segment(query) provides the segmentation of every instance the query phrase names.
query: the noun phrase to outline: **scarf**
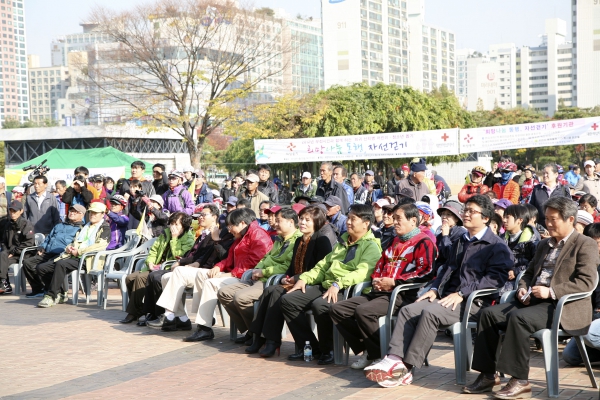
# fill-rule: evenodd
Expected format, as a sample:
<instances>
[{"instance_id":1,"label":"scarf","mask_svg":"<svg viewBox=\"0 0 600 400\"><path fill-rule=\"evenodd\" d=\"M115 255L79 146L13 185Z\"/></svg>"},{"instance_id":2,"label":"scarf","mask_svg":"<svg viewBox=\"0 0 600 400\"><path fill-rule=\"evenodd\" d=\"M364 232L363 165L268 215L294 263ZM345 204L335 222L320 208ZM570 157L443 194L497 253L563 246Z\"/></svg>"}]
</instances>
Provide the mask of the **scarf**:
<instances>
[{"instance_id":1,"label":"scarf","mask_svg":"<svg viewBox=\"0 0 600 400\"><path fill-rule=\"evenodd\" d=\"M81 243L78 250L82 250L92 245L96 242L96 235L103 222L103 220L98 223L94 225L86 224L82 229L77 238L77 241Z\"/></svg>"},{"instance_id":2,"label":"scarf","mask_svg":"<svg viewBox=\"0 0 600 400\"><path fill-rule=\"evenodd\" d=\"M416 226L413 230L408 233L403 235L399 235L398 238L399 238L401 242L405 242L409 240L421 232L421 230L417 227Z\"/></svg>"},{"instance_id":3,"label":"scarf","mask_svg":"<svg viewBox=\"0 0 600 400\"><path fill-rule=\"evenodd\" d=\"M512 176L512 172L502 172L500 181L503 186L507 184L511 178Z\"/></svg>"}]
</instances>

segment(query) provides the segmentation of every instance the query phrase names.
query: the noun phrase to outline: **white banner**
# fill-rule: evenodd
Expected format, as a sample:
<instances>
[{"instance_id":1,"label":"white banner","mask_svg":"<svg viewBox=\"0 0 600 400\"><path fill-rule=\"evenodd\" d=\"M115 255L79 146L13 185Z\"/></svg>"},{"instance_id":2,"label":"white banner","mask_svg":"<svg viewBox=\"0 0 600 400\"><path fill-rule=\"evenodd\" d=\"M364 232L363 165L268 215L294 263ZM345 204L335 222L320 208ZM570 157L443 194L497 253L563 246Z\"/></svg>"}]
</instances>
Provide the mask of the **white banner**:
<instances>
[{"instance_id":1,"label":"white banner","mask_svg":"<svg viewBox=\"0 0 600 400\"><path fill-rule=\"evenodd\" d=\"M460 129L460 153L466 153L524 148L583 144L600 142L600 117L521 124L479 128Z\"/></svg>"},{"instance_id":2,"label":"white banner","mask_svg":"<svg viewBox=\"0 0 600 400\"><path fill-rule=\"evenodd\" d=\"M256 163L284 163L318 161L408 158L459 154L458 137L458 128L441 130L374 134L298 139L255 139L254 142Z\"/></svg>"}]
</instances>

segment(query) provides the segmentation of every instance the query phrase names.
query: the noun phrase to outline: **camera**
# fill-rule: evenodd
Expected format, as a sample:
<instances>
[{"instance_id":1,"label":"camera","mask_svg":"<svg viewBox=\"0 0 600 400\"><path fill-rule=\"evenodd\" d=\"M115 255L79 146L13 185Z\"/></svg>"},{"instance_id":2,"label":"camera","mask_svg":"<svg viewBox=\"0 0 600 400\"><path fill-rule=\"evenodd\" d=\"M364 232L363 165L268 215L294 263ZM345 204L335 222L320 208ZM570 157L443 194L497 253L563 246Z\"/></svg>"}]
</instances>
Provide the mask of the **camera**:
<instances>
[{"instance_id":1,"label":"camera","mask_svg":"<svg viewBox=\"0 0 600 400\"><path fill-rule=\"evenodd\" d=\"M42 176L46 174L50 169L50 168L44 165L47 161L47 159L45 159L38 165L31 165L23 168L23 172L24 171L34 170L29 174L28 178L29 182L33 182L34 178L37 176Z\"/></svg>"},{"instance_id":2,"label":"camera","mask_svg":"<svg viewBox=\"0 0 600 400\"><path fill-rule=\"evenodd\" d=\"M140 198L146 196L147 194L142 190L136 190L135 192L135 196Z\"/></svg>"},{"instance_id":3,"label":"camera","mask_svg":"<svg viewBox=\"0 0 600 400\"><path fill-rule=\"evenodd\" d=\"M372 185L373 189L381 189L381 185L379 184L374 184Z\"/></svg>"}]
</instances>

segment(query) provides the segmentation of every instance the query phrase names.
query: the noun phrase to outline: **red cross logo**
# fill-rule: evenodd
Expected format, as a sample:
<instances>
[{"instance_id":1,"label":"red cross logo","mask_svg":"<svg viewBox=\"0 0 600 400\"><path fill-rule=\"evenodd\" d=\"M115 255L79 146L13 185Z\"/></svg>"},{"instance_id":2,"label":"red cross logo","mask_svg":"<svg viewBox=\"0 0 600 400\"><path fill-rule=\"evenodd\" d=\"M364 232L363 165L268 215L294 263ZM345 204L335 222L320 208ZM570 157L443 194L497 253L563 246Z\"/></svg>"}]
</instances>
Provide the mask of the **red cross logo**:
<instances>
[{"instance_id":1,"label":"red cross logo","mask_svg":"<svg viewBox=\"0 0 600 400\"><path fill-rule=\"evenodd\" d=\"M471 135L470 137L470 134L466 134L468 135L463 139L466 140L469 144L470 142L470 141L474 139Z\"/></svg>"},{"instance_id":2,"label":"red cross logo","mask_svg":"<svg viewBox=\"0 0 600 400\"><path fill-rule=\"evenodd\" d=\"M293 152L296 146L292 143L290 143L290 145L286 147L291 151L292 152Z\"/></svg>"},{"instance_id":3,"label":"red cross logo","mask_svg":"<svg viewBox=\"0 0 600 400\"><path fill-rule=\"evenodd\" d=\"M594 131L599 127L595 122L591 127L592 127Z\"/></svg>"},{"instance_id":4,"label":"red cross logo","mask_svg":"<svg viewBox=\"0 0 600 400\"><path fill-rule=\"evenodd\" d=\"M444 141L445 143L449 137L445 132L444 135L441 137Z\"/></svg>"}]
</instances>

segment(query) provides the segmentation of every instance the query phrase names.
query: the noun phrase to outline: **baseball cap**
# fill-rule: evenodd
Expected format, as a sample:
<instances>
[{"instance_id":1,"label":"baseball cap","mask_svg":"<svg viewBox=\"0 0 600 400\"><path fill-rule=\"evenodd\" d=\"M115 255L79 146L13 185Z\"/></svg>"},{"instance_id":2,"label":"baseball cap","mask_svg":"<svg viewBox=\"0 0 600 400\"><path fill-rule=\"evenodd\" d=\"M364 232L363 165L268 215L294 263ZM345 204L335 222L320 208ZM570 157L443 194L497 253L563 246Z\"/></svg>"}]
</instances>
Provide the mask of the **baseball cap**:
<instances>
[{"instance_id":1,"label":"baseball cap","mask_svg":"<svg viewBox=\"0 0 600 400\"><path fill-rule=\"evenodd\" d=\"M71 205L70 210L74 210L82 214L85 214L86 210L86 209L83 205L77 204L76 204L72 206Z\"/></svg>"},{"instance_id":2,"label":"baseball cap","mask_svg":"<svg viewBox=\"0 0 600 400\"><path fill-rule=\"evenodd\" d=\"M410 171L410 169L408 165L409 164L403 164L401 168L404 171L408 171L406 172Z\"/></svg>"},{"instance_id":3,"label":"baseball cap","mask_svg":"<svg viewBox=\"0 0 600 400\"><path fill-rule=\"evenodd\" d=\"M13 210L18 211L23 210L23 205L21 201L19 201L15 200L11 202L8 208Z\"/></svg>"},{"instance_id":4,"label":"baseball cap","mask_svg":"<svg viewBox=\"0 0 600 400\"><path fill-rule=\"evenodd\" d=\"M233 196L230 196L227 201L226 204L234 206L236 205L238 201L237 197Z\"/></svg>"},{"instance_id":5,"label":"baseball cap","mask_svg":"<svg viewBox=\"0 0 600 400\"><path fill-rule=\"evenodd\" d=\"M95 174L97 175L93 175L90 180L94 182L103 182L104 178L101 174Z\"/></svg>"},{"instance_id":6,"label":"baseball cap","mask_svg":"<svg viewBox=\"0 0 600 400\"><path fill-rule=\"evenodd\" d=\"M311 173L309 172L305 172L302 174L302 178L310 178L308 179L312 178Z\"/></svg>"},{"instance_id":7,"label":"baseball cap","mask_svg":"<svg viewBox=\"0 0 600 400\"><path fill-rule=\"evenodd\" d=\"M294 202L297 203L301 200L303 200L303 199L309 202L311 202L311 198L307 196L301 195L294 197Z\"/></svg>"},{"instance_id":8,"label":"baseball cap","mask_svg":"<svg viewBox=\"0 0 600 400\"><path fill-rule=\"evenodd\" d=\"M371 170L366 170L365 173L365 175L369 175L374 176L374 172Z\"/></svg>"},{"instance_id":9,"label":"baseball cap","mask_svg":"<svg viewBox=\"0 0 600 400\"><path fill-rule=\"evenodd\" d=\"M280 210L281 210L282 207L278 206L280 205L275 205L270 208L265 210L266 215L267 214L271 213L275 213Z\"/></svg>"},{"instance_id":10,"label":"baseball cap","mask_svg":"<svg viewBox=\"0 0 600 400\"><path fill-rule=\"evenodd\" d=\"M179 170L174 169L168 174L169 178L171 176L175 176L183 179L184 177L183 172Z\"/></svg>"},{"instance_id":11,"label":"baseball cap","mask_svg":"<svg viewBox=\"0 0 600 400\"><path fill-rule=\"evenodd\" d=\"M327 206L331 207L338 206L341 208L342 206L342 202L340 198L336 196L332 195L327 198L327 200L323 203Z\"/></svg>"},{"instance_id":12,"label":"baseball cap","mask_svg":"<svg viewBox=\"0 0 600 400\"><path fill-rule=\"evenodd\" d=\"M596 164L595 163L593 160L587 160L586 162L585 160L584 167L585 167L589 165L593 167L595 167Z\"/></svg>"},{"instance_id":13,"label":"baseball cap","mask_svg":"<svg viewBox=\"0 0 600 400\"><path fill-rule=\"evenodd\" d=\"M183 167L182 172L186 173L184 172L194 172L194 168L190 166Z\"/></svg>"},{"instance_id":14,"label":"baseball cap","mask_svg":"<svg viewBox=\"0 0 600 400\"><path fill-rule=\"evenodd\" d=\"M253 182L259 182L259 178L258 175L254 174L248 174L245 179L248 181Z\"/></svg>"},{"instance_id":15,"label":"baseball cap","mask_svg":"<svg viewBox=\"0 0 600 400\"><path fill-rule=\"evenodd\" d=\"M194 218L196 218L199 216L206 204L203 203L203 204L196 205L192 214L193 219Z\"/></svg>"},{"instance_id":16,"label":"baseball cap","mask_svg":"<svg viewBox=\"0 0 600 400\"><path fill-rule=\"evenodd\" d=\"M495 206L505 209L514 203L507 199L499 199L494 203L494 207Z\"/></svg>"},{"instance_id":17,"label":"baseball cap","mask_svg":"<svg viewBox=\"0 0 600 400\"><path fill-rule=\"evenodd\" d=\"M414 194L413 191L408 188L403 188L396 194L403 197L414 198Z\"/></svg>"},{"instance_id":18,"label":"baseball cap","mask_svg":"<svg viewBox=\"0 0 600 400\"><path fill-rule=\"evenodd\" d=\"M197 169L193 171L193 175L197 177L205 177L204 171L201 169Z\"/></svg>"},{"instance_id":19,"label":"baseball cap","mask_svg":"<svg viewBox=\"0 0 600 400\"><path fill-rule=\"evenodd\" d=\"M291 207L298 215L306 206L302 204L294 204Z\"/></svg>"},{"instance_id":20,"label":"baseball cap","mask_svg":"<svg viewBox=\"0 0 600 400\"><path fill-rule=\"evenodd\" d=\"M157 203L162 207L164 206L164 202L163 198L159 195L155 195L157 194L150 196L149 200L153 201Z\"/></svg>"},{"instance_id":21,"label":"baseball cap","mask_svg":"<svg viewBox=\"0 0 600 400\"><path fill-rule=\"evenodd\" d=\"M110 200L111 203L114 203L119 204L125 207L127 205L127 201L123 196L119 195L114 195Z\"/></svg>"},{"instance_id":22,"label":"baseball cap","mask_svg":"<svg viewBox=\"0 0 600 400\"><path fill-rule=\"evenodd\" d=\"M310 200L311 203L324 203L325 199L321 196L313 196Z\"/></svg>"},{"instance_id":23,"label":"baseball cap","mask_svg":"<svg viewBox=\"0 0 600 400\"><path fill-rule=\"evenodd\" d=\"M12 189L12 193L19 193L24 194L25 191L23 187L21 186L17 186Z\"/></svg>"},{"instance_id":24,"label":"baseball cap","mask_svg":"<svg viewBox=\"0 0 600 400\"><path fill-rule=\"evenodd\" d=\"M390 205L389 201L388 201L384 199L379 199L373 204L376 205L377 205L382 208Z\"/></svg>"},{"instance_id":25,"label":"baseball cap","mask_svg":"<svg viewBox=\"0 0 600 400\"><path fill-rule=\"evenodd\" d=\"M100 202L92 202L88 210L88 211L98 213L105 213L107 209L106 205L104 203Z\"/></svg>"}]
</instances>

